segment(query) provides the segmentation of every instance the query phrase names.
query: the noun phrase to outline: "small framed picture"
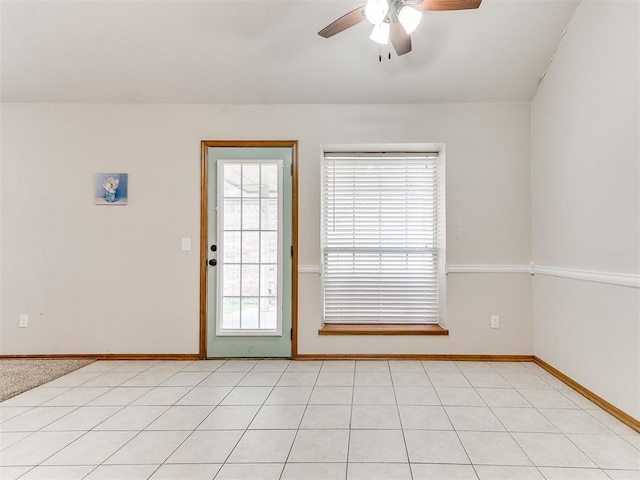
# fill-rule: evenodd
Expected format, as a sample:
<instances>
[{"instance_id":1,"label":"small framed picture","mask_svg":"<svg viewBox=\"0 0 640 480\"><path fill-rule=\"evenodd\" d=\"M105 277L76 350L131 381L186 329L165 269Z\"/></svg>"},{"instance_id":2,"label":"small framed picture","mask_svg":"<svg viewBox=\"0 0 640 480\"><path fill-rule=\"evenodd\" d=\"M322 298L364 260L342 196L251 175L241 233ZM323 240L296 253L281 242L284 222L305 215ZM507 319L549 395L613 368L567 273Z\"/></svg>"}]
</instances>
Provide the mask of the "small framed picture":
<instances>
[{"instance_id":1,"label":"small framed picture","mask_svg":"<svg viewBox=\"0 0 640 480\"><path fill-rule=\"evenodd\" d=\"M128 201L128 173L97 173L95 177L94 200L94 204L99 205L127 205Z\"/></svg>"}]
</instances>

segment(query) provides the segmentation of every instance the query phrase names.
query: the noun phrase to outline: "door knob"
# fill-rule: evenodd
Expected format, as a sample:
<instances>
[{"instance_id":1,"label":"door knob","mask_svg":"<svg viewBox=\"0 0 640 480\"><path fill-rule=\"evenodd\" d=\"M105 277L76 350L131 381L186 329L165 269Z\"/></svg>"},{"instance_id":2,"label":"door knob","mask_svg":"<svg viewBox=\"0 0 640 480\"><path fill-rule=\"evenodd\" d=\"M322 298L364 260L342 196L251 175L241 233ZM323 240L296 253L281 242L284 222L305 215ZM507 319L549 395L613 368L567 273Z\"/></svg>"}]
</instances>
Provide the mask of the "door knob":
<instances>
[{"instance_id":1,"label":"door knob","mask_svg":"<svg viewBox=\"0 0 640 480\"><path fill-rule=\"evenodd\" d=\"M217 250L217 245L213 244L210 248L212 252L216 252Z\"/></svg>"},{"instance_id":2,"label":"door knob","mask_svg":"<svg viewBox=\"0 0 640 480\"><path fill-rule=\"evenodd\" d=\"M212 266L216 266L217 264L217 260L215 259L210 259L208 262L209 265Z\"/></svg>"}]
</instances>

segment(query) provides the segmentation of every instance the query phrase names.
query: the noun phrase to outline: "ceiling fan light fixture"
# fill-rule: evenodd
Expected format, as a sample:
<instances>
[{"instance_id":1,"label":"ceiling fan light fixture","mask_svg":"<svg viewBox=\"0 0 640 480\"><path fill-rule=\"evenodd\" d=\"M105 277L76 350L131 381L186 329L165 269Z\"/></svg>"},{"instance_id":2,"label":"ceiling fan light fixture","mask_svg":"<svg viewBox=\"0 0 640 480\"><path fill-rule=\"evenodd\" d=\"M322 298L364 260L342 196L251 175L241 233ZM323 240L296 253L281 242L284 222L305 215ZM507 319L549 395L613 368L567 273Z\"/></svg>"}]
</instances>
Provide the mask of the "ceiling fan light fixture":
<instances>
[{"instance_id":1,"label":"ceiling fan light fixture","mask_svg":"<svg viewBox=\"0 0 640 480\"><path fill-rule=\"evenodd\" d=\"M406 5L399 10L398 19L400 23L408 35L414 32L420 23L422 19L422 12L410 6Z\"/></svg>"},{"instance_id":2,"label":"ceiling fan light fixture","mask_svg":"<svg viewBox=\"0 0 640 480\"><path fill-rule=\"evenodd\" d=\"M389 10L389 5L387 0L368 0L365 6L365 15L368 21L374 25L380 24L385 18Z\"/></svg>"},{"instance_id":3,"label":"ceiling fan light fixture","mask_svg":"<svg viewBox=\"0 0 640 480\"><path fill-rule=\"evenodd\" d=\"M375 25L371 34L370 39L382 45L388 45L390 33L390 27L389 23L383 22Z\"/></svg>"}]
</instances>

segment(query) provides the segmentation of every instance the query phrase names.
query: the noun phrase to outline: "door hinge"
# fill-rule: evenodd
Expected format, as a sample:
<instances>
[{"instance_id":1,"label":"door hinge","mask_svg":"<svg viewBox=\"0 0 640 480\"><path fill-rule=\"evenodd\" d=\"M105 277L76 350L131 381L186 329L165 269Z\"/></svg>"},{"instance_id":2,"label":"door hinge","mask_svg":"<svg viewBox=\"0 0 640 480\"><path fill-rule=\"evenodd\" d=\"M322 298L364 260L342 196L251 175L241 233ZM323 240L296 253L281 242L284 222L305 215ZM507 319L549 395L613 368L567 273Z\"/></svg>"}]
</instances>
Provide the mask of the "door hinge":
<instances>
[{"instance_id":1,"label":"door hinge","mask_svg":"<svg viewBox=\"0 0 640 480\"><path fill-rule=\"evenodd\" d=\"M290 255L292 259L294 255L294 250L292 245L290 248Z\"/></svg>"},{"instance_id":2,"label":"door hinge","mask_svg":"<svg viewBox=\"0 0 640 480\"><path fill-rule=\"evenodd\" d=\"M294 166L293 161L290 165L290 175L293 176L294 168Z\"/></svg>"},{"instance_id":3,"label":"door hinge","mask_svg":"<svg viewBox=\"0 0 640 480\"><path fill-rule=\"evenodd\" d=\"M290 332L290 338L292 341L293 337L293 331L291 327Z\"/></svg>"}]
</instances>

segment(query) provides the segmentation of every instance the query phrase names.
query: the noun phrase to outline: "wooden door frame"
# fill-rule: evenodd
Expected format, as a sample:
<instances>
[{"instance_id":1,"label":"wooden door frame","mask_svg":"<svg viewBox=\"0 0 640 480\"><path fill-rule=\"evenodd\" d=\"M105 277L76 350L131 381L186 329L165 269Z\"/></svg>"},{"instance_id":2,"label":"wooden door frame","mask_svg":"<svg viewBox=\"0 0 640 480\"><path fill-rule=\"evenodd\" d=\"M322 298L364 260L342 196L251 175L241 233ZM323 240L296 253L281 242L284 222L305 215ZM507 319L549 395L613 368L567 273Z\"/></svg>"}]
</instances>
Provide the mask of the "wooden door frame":
<instances>
[{"instance_id":1,"label":"wooden door frame","mask_svg":"<svg viewBox=\"0 0 640 480\"><path fill-rule=\"evenodd\" d=\"M207 297L208 265L208 147L235 148L292 148L292 240L291 287L291 358L295 359L297 355L297 340L298 280L298 168L298 140L292 140L220 140L202 140L201 145L201 207L200 230L200 319L199 358L203 360L207 358Z\"/></svg>"}]
</instances>

